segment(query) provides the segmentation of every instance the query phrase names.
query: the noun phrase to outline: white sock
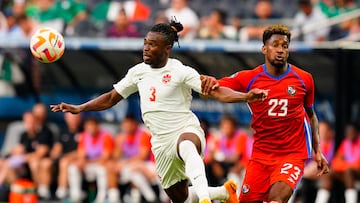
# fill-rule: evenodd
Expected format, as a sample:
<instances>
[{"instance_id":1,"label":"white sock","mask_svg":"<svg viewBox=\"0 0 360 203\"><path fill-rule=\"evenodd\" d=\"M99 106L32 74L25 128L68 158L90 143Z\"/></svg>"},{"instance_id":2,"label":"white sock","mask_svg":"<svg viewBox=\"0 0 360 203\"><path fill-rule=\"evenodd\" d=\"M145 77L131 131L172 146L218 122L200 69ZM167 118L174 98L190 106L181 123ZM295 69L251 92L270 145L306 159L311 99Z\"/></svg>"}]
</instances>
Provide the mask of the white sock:
<instances>
[{"instance_id":1,"label":"white sock","mask_svg":"<svg viewBox=\"0 0 360 203\"><path fill-rule=\"evenodd\" d=\"M110 188L108 191L108 199L109 203L120 203L121 201L120 202L120 197L119 190L115 188Z\"/></svg>"},{"instance_id":2,"label":"white sock","mask_svg":"<svg viewBox=\"0 0 360 203\"><path fill-rule=\"evenodd\" d=\"M106 198L107 184L107 179L106 170L102 165L101 167L100 165L96 167L96 179L97 189L96 202L104 202L105 198Z\"/></svg>"},{"instance_id":3,"label":"white sock","mask_svg":"<svg viewBox=\"0 0 360 203\"><path fill-rule=\"evenodd\" d=\"M226 200L230 197L229 196L228 192L224 186L219 186L217 187L208 187L207 190L209 193L211 201L212 200ZM198 203L199 201L199 199L193 186L189 187L189 195L185 203Z\"/></svg>"},{"instance_id":4,"label":"white sock","mask_svg":"<svg viewBox=\"0 0 360 203\"><path fill-rule=\"evenodd\" d=\"M328 190L324 189L319 189L317 193L316 200L315 198L315 203L327 203L330 197L330 192Z\"/></svg>"},{"instance_id":5,"label":"white sock","mask_svg":"<svg viewBox=\"0 0 360 203\"><path fill-rule=\"evenodd\" d=\"M132 202L133 203L140 203L141 201L141 195L140 191L136 188L131 188L130 194Z\"/></svg>"},{"instance_id":6,"label":"white sock","mask_svg":"<svg viewBox=\"0 0 360 203\"><path fill-rule=\"evenodd\" d=\"M152 202L156 200L156 197L155 193L149 183L149 182L144 175L138 172L133 172L130 177L130 181L139 189L141 193L148 202Z\"/></svg>"},{"instance_id":7,"label":"white sock","mask_svg":"<svg viewBox=\"0 0 360 203\"><path fill-rule=\"evenodd\" d=\"M48 186L46 185L40 185L39 184L38 189L37 191L39 196L43 198L46 198L47 199L51 197L50 190Z\"/></svg>"},{"instance_id":8,"label":"white sock","mask_svg":"<svg viewBox=\"0 0 360 203\"><path fill-rule=\"evenodd\" d=\"M179 153L181 157L185 163L185 172L188 177L189 177L199 199L203 199L207 198L210 199L210 196L208 191L207 190L208 186L208 182L206 178L205 171L205 169L203 161L201 157L198 153L196 147L191 141L187 140L183 141L179 144Z\"/></svg>"},{"instance_id":9,"label":"white sock","mask_svg":"<svg viewBox=\"0 0 360 203\"><path fill-rule=\"evenodd\" d=\"M67 189L64 187L58 187L55 194L57 198L62 199L64 199L65 198L67 193Z\"/></svg>"},{"instance_id":10,"label":"white sock","mask_svg":"<svg viewBox=\"0 0 360 203\"><path fill-rule=\"evenodd\" d=\"M230 197L229 196L228 192L224 186L219 186L217 187L208 187L208 191L210 195L210 198L213 200L226 200Z\"/></svg>"},{"instance_id":11,"label":"white sock","mask_svg":"<svg viewBox=\"0 0 360 203\"><path fill-rule=\"evenodd\" d=\"M348 203L357 203L357 190L352 188L350 189L346 189L345 192L345 202Z\"/></svg>"},{"instance_id":12,"label":"white sock","mask_svg":"<svg viewBox=\"0 0 360 203\"><path fill-rule=\"evenodd\" d=\"M82 196L81 188L82 178L79 168L75 165L70 165L68 168L68 179L69 185L70 197L72 201L76 202L81 200Z\"/></svg>"}]
</instances>

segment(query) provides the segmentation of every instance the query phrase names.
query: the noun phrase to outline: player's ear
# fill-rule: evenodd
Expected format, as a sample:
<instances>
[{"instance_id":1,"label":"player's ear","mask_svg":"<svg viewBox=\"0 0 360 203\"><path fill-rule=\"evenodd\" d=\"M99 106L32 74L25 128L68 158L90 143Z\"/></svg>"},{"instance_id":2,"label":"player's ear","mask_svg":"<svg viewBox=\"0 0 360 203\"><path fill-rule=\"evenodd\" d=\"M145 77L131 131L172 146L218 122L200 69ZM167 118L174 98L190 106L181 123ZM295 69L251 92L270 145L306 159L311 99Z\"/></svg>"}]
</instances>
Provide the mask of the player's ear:
<instances>
[{"instance_id":1,"label":"player's ear","mask_svg":"<svg viewBox=\"0 0 360 203\"><path fill-rule=\"evenodd\" d=\"M266 54L267 49L265 45L263 45L261 50L264 55Z\"/></svg>"}]
</instances>

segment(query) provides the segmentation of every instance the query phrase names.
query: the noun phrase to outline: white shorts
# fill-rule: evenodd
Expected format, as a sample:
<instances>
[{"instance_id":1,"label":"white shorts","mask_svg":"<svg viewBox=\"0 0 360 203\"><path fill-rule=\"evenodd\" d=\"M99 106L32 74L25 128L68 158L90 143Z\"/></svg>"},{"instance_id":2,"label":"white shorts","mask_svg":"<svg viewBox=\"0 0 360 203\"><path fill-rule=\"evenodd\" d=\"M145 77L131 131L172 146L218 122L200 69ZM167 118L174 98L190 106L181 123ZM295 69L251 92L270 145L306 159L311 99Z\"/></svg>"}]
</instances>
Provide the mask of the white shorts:
<instances>
[{"instance_id":1,"label":"white shorts","mask_svg":"<svg viewBox=\"0 0 360 203\"><path fill-rule=\"evenodd\" d=\"M202 129L199 125L194 124L185 128L181 130L177 130L172 133L165 136L158 137L154 136L151 141L152 143L152 151L154 155L155 159L155 163L157 172L160 178L162 187L166 189L178 182L188 179L185 173L185 165L183 161L179 157L177 151L177 145L178 139L182 133L192 133L196 134L199 138L201 142L201 153L202 155L205 148L205 137L204 133Z\"/></svg>"}]
</instances>

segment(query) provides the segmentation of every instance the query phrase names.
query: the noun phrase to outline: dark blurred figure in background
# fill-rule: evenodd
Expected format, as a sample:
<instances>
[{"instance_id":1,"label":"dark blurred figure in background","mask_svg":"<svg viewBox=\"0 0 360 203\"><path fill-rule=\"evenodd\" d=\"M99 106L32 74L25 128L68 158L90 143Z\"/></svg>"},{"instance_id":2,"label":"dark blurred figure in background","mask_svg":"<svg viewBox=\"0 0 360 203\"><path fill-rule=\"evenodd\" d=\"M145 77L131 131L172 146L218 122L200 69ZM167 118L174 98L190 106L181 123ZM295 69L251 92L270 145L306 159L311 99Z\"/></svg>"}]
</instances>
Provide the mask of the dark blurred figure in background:
<instances>
[{"instance_id":1,"label":"dark blurred figure in background","mask_svg":"<svg viewBox=\"0 0 360 203\"><path fill-rule=\"evenodd\" d=\"M0 175L0 186L6 182L11 183L16 180L17 177L14 169L21 167L25 164L29 165L32 180L36 183L38 183L39 177L41 175L39 172L39 166L40 162L43 158L47 157L52 146L53 142L52 136L49 136L47 132L40 128L39 124L36 119L36 118L32 112L25 112L23 116L23 120L25 127L26 131L21 134L20 140L18 144L13 148L8 157L1 166Z\"/></svg>"},{"instance_id":2,"label":"dark blurred figure in background","mask_svg":"<svg viewBox=\"0 0 360 203\"><path fill-rule=\"evenodd\" d=\"M66 124L66 128L61 130L61 132L55 141L53 146L50 152L50 156L42 160L40 164L40 171L42 175L39 178L38 195L43 199L50 199L52 194L50 189L52 182L57 183L56 197L60 199L64 199L67 194L67 170L68 166L76 157L76 150L78 142L79 136L82 126L82 118L81 114L77 114L65 113L64 118Z\"/></svg>"},{"instance_id":3,"label":"dark blurred figure in background","mask_svg":"<svg viewBox=\"0 0 360 203\"><path fill-rule=\"evenodd\" d=\"M215 40L224 39L236 39L237 37L237 33L235 28L227 24L226 19L227 21L227 15L225 10L215 8L209 15L202 18L200 27L198 33L198 37L202 39L211 39Z\"/></svg>"},{"instance_id":4,"label":"dark blurred figure in background","mask_svg":"<svg viewBox=\"0 0 360 203\"><path fill-rule=\"evenodd\" d=\"M108 37L133 37L135 38L140 36L140 34L135 25L131 23L124 9L120 9L118 14L112 25L108 28L106 35Z\"/></svg>"},{"instance_id":5,"label":"dark blurred figure in background","mask_svg":"<svg viewBox=\"0 0 360 203\"><path fill-rule=\"evenodd\" d=\"M312 43L315 42L321 42L327 40L330 29L327 27L323 28L319 28L319 23L324 23L327 18L325 14L321 11L319 7L313 5L311 0L299 0L299 9L294 18L295 24L294 28L293 33L298 36L299 40Z\"/></svg>"}]
</instances>

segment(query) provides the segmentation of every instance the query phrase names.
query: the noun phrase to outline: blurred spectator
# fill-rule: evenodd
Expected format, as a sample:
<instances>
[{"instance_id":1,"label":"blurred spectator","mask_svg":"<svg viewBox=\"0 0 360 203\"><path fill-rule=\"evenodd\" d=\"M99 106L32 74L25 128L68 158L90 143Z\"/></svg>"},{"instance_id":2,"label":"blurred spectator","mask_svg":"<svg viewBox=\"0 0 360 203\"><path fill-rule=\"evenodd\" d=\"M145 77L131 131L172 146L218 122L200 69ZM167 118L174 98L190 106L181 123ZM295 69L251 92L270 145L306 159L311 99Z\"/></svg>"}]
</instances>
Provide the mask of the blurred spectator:
<instances>
[{"instance_id":1,"label":"blurred spectator","mask_svg":"<svg viewBox=\"0 0 360 203\"><path fill-rule=\"evenodd\" d=\"M121 184L131 183L134 187L131 189L132 201L134 203L140 203L141 199L139 199L136 191L139 191L144 197L147 202L155 202L157 198L155 193L150 184L160 184L155 169L154 163L151 159L152 157L150 140L151 136L148 131L142 128L134 116L128 115L121 121L121 132L116 136L115 141L116 144L113 156L114 160L108 164L108 173L109 189L108 194L110 202L119 202L119 193L118 189L119 179Z\"/></svg>"},{"instance_id":2,"label":"blurred spectator","mask_svg":"<svg viewBox=\"0 0 360 203\"><path fill-rule=\"evenodd\" d=\"M213 161L208 163L211 167L208 173L209 177L217 181L217 185L220 185L224 183L226 179L232 179L241 185L243 176L247 162L250 156L250 152L252 148L252 141L247 140L250 139L246 132L237 128L237 123L236 119L229 115L224 115L221 119L219 129L220 133L218 147L213 155L214 156L209 159Z\"/></svg>"},{"instance_id":3,"label":"blurred spectator","mask_svg":"<svg viewBox=\"0 0 360 203\"><path fill-rule=\"evenodd\" d=\"M103 1L96 5L94 9L90 12L91 17L91 21L98 27L102 27L106 25L107 22L114 22L117 17L119 13L119 10L124 9L128 19L131 22L138 22L143 23L149 20L151 11L150 7L149 7L140 1L136 0L129 0L122 2L113 0L109 1Z\"/></svg>"},{"instance_id":4,"label":"blurred spectator","mask_svg":"<svg viewBox=\"0 0 360 203\"><path fill-rule=\"evenodd\" d=\"M320 186L315 203L327 203L330 197L330 192L334 178L344 182L345 187L345 203L357 203L357 191L355 187L355 181L359 179L360 175L360 146L359 131L357 125L353 123L349 123L345 129L345 136L338 149L331 163L332 169L329 175L324 176L324 178L327 178Z\"/></svg>"},{"instance_id":5,"label":"blurred spectator","mask_svg":"<svg viewBox=\"0 0 360 203\"><path fill-rule=\"evenodd\" d=\"M30 17L36 21L43 26L48 26L53 28L63 33L64 32L63 27L64 29L65 25L64 19L61 18L61 10L55 5L57 5L55 0L34 0L34 4L30 4L27 8L26 11L26 15Z\"/></svg>"},{"instance_id":6,"label":"blurred spectator","mask_svg":"<svg viewBox=\"0 0 360 203\"><path fill-rule=\"evenodd\" d=\"M50 152L50 156L46 158L41 161L40 166L41 175L39 179L38 193L40 198L47 199L51 198L51 193L50 188L52 181L56 180L57 176L57 186L56 194L57 198L62 199L66 198L67 190L67 170L69 163L75 160L76 154L76 150L78 142L79 137L79 133L81 130L82 118L81 114L77 114L65 113L64 118L66 124L66 128L62 131L55 141L53 146Z\"/></svg>"},{"instance_id":7,"label":"blurred spectator","mask_svg":"<svg viewBox=\"0 0 360 203\"><path fill-rule=\"evenodd\" d=\"M19 16L24 15L26 11L27 0L13 0L12 9L12 10L14 14L14 16L18 17Z\"/></svg>"},{"instance_id":8,"label":"blurred spectator","mask_svg":"<svg viewBox=\"0 0 360 203\"><path fill-rule=\"evenodd\" d=\"M22 31L23 37L27 38L29 39L35 32L39 27L39 24L31 18L23 14L24 15L17 16L17 22Z\"/></svg>"},{"instance_id":9,"label":"blurred spectator","mask_svg":"<svg viewBox=\"0 0 360 203\"><path fill-rule=\"evenodd\" d=\"M199 24L199 19L197 15L188 5L188 0L172 0L170 8L169 8L165 10L165 14L170 21L172 19L170 18L175 18L177 20L181 22L184 27L183 31L179 33L182 38L189 40L193 39L196 35Z\"/></svg>"},{"instance_id":10,"label":"blurred spectator","mask_svg":"<svg viewBox=\"0 0 360 203\"><path fill-rule=\"evenodd\" d=\"M253 14L252 18L260 20L277 19L281 17L281 16L274 11L272 3L270 0L258 0L258 1L255 5Z\"/></svg>"},{"instance_id":11,"label":"blurred spectator","mask_svg":"<svg viewBox=\"0 0 360 203\"><path fill-rule=\"evenodd\" d=\"M334 17L347 12L352 11L358 8L359 8L359 4L352 0L320 0L317 4L320 8L324 14L326 14L327 17Z\"/></svg>"},{"instance_id":12,"label":"blurred spectator","mask_svg":"<svg viewBox=\"0 0 360 203\"><path fill-rule=\"evenodd\" d=\"M48 110L47 106L43 103L39 103L41 102L34 104L32 111L34 115L40 129L48 134L48 136L54 137L58 136L59 132L59 128L58 128L57 124L48 121Z\"/></svg>"},{"instance_id":13,"label":"blurred spectator","mask_svg":"<svg viewBox=\"0 0 360 203\"><path fill-rule=\"evenodd\" d=\"M317 164L314 159L310 159L306 164L304 171L303 179L302 181L301 198L303 202L314 202L313 197L309 194L313 194L313 191L318 188L313 186L318 184L321 185L328 184L326 183L329 179L329 173L319 177L317 175L318 170L317 168ZM333 159L335 152L335 138L334 131L330 123L326 121L319 121L319 127L320 145L322 152L330 164Z\"/></svg>"},{"instance_id":14,"label":"blurred spectator","mask_svg":"<svg viewBox=\"0 0 360 203\"><path fill-rule=\"evenodd\" d=\"M120 9L118 14L115 20L114 21L112 27L111 25L107 31L106 37L139 37L140 35L135 25L130 22L128 18L124 9Z\"/></svg>"},{"instance_id":15,"label":"blurred spectator","mask_svg":"<svg viewBox=\"0 0 360 203\"><path fill-rule=\"evenodd\" d=\"M169 20L163 11L160 11L156 13L154 20L154 24L165 23L169 23Z\"/></svg>"},{"instance_id":16,"label":"blurred spectator","mask_svg":"<svg viewBox=\"0 0 360 203\"><path fill-rule=\"evenodd\" d=\"M51 147L53 143L52 137L50 136L40 128L33 113L31 112L25 112L23 115L23 120L25 127L26 131L21 134L19 143L12 149L9 156L3 164L2 164L0 172L0 186L6 181L10 183L17 179L16 178L15 169L19 168L23 166L23 164L27 164L30 169L32 179L37 183L39 176L39 166L40 160L47 156Z\"/></svg>"},{"instance_id":17,"label":"blurred spectator","mask_svg":"<svg viewBox=\"0 0 360 203\"><path fill-rule=\"evenodd\" d=\"M237 33L235 28L229 25L226 25L227 16L226 12L220 9L214 9L210 14L209 16L204 17L201 21L201 23L198 34L198 37L202 39L212 39L216 40L221 39L236 39L236 35Z\"/></svg>"},{"instance_id":18,"label":"blurred spectator","mask_svg":"<svg viewBox=\"0 0 360 203\"><path fill-rule=\"evenodd\" d=\"M294 18L294 21L295 25L293 31L294 35L297 35L300 40L307 42L319 42L327 40L328 35L329 33L329 29L328 27L322 28L317 28L319 23L324 22L327 18L317 6L313 6L313 5L310 0L299 0L299 10L296 14ZM308 30L312 28L314 28L312 30L308 31Z\"/></svg>"},{"instance_id":19,"label":"blurred spectator","mask_svg":"<svg viewBox=\"0 0 360 203\"><path fill-rule=\"evenodd\" d=\"M269 22L269 20L277 19L281 17L281 16L274 12L272 2L269 0L258 0L254 7L253 16L252 14L252 19L256 20L257 24L255 25L248 25L241 29L239 35L239 40L243 42L245 42L251 40L261 40L264 29L270 24L273 24L273 22Z\"/></svg>"},{"instance_id":20,"label":"blurred spectator","mask_svg":"<svg viewBox=\"0 0 360 203\"><path fill-rule=\"evenodd\" d=\"M75 30L79 23L83 22L84 21L88 18L88 15L86 10L86 6L83 0L62 0L60 1L56 1L55 7L60 11L60 16L63 20L66 26L65 31L65 35L70 36L74 35Z\"/></svg>"},{"instance_id":21,"label":"blurred spectator","mask_svg":"<svg viewBox=\"0 0 360 203\"><path fill-rule=\"evenodd\" d=\"M79 141L77 149L76 160L68 166L68 179L69 187L70 199L75 202L81 201L83 197L81 188L82 184L82 174L84 174L86 181L92 182L96 181L97 192L95 202L102 202L105 200L107 185L107 178L105 164L108 163L112 153L114 145L112 135L107 132L103 131L100 127L99 121L91 116L84 121L84 131L80 134Z\"/></svg>"},{"instance_id":22,"label":"blurred spectator","mask_svg":"<svg viewBox=\"0 0 360 203\"><path fill-rule=\"evenodd\" d=\"M344 39L354 41L360 41L360 34L359 36L360 30L360 17L356 18L346 21L342 23L340 29L341 27L343 38L340 39Z\"/></svg>"},{"instance_id":23,"label":"blurred spectator","mask_svg":"<svg viewBox=\"0 0 360 203\"><path fill-rule=\"evenodd\" d=\"M2 29L0 29L0 37L13 38L23 38L23 36L24 36L20 26L18 25L17 21L17 17L14 13L12 9L13 8L8 8L4 10L3 15L3 24L4 24Z\"/></svg>"},{"instance_id":24,"label":"blurred spectator","mask_svg":"<svg viewBox=\"0 0 360 203\"><path fill-rule=\"evenodd\" d=\"M5 52L6 53L0 54L0 96L16 96L16 88L15 86L19 84L23 84L25 81L25 77L20 67L13 59L13 55ZM5 36L2 36L0 33L0 38Z\"/></svg>"},{"instance_id":25,"label":"blurred spectator","mask_svg":"<svg viewBox=\"0 0 360 203\"><path fill-rule=\"evenodd\" d=\"M327 15L329 18L334 17L354 10L360 8L359 3L355 1L351 0L332 0L334 1L326 0L322 0L317 4L326 16ZM356 19L347 19L342 22L336 25L331 26L330 32L329 35L329 40L335 40L343 38L349 36L350 32L353 29L350 27L355 26L356 28Z\"/></svg>"}]
</instances>

